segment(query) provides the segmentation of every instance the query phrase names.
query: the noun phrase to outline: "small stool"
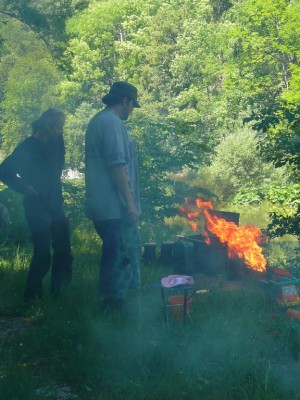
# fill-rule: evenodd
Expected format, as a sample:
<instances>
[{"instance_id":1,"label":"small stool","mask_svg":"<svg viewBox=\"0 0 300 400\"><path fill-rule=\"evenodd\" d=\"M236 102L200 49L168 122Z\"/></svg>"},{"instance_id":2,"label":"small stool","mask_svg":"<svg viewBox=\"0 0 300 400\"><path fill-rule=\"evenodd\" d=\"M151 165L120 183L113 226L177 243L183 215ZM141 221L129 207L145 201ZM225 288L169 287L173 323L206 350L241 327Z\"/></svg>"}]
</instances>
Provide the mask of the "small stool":
<instances>
[{"instance_id":1,"label":"small stool","mask_svg":"<svg viewBox=\"0 0 300 400\"><path fill-rule=\"evenodd\" d=\"M150 285L154 288L156 288L160 289L161 293L161 297L163 308L163 313L164 321L169 322L168 317L168 310L167 312L168 307L177 307L182 305L183 326L185 327L188 313L188 294L196 289L196 287L194 284L190 285L180 285L169 288L164 287L161 283L157 283ZM173 292L175 291L183 296L183 303L181 304L169 304L168 299L166 295L167 292Z\"/></svg>"}]
</instances>

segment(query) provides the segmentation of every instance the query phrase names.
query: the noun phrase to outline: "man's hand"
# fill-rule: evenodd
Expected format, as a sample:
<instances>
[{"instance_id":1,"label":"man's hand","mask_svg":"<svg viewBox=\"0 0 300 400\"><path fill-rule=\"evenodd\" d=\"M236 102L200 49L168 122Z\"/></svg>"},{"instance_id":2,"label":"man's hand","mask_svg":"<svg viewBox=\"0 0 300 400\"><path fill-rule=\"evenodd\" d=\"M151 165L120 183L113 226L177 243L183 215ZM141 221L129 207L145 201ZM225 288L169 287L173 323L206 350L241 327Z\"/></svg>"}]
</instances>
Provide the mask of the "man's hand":
<instances>
[{"instance_id":1,"label":"man's hand","mask_svg":"<svg viewBox=\"0 0 300 400\"><path fill-rule=\"evenodd\" d=\"M111 177L114 185L116 189L120 195L124 203L127 212L125 217L128 218L128 222L132 224L138 220L139 216L133 197L132 193L130 189L127 173L126 169L124 164L117 164L112 166L110 170L111 172Z\"/></svg>"},{"instance_id":2,"label":"man's hand","mask_svg":"<svg viewBox=\"0 0 300 400\"><path fill-rule=\"evenodd\" d=\"M133 224L138 221L139 216L138 212L134 203L133 201L132 204L128 205L127 206L127 213L126 217L128 218L129 223Z\"/></svg>"}]
</instances>

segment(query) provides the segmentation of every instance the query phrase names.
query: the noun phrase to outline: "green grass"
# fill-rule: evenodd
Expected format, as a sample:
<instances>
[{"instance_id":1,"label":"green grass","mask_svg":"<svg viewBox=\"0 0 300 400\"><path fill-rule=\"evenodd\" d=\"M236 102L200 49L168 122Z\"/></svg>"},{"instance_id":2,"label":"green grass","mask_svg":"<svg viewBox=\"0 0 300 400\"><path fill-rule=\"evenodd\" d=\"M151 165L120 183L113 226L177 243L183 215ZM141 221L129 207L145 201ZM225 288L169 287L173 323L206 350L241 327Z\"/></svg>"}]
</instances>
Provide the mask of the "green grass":
<instances>
[{"instance_id":1,"label":"green grass","mask_svg":"<svg viewBox=\"0 0 300 400\"><path fill-rule=\"evenodd\" d=\"M276 319L272 317L273 308L256 280L245 280L236 290L224 290L226 282L220 276L210 283L208 294L194 294L190 310L192 321L188 322L185 330L174 318L168 327L163 323L159 291L150 287L151 283L172 272L157 265L142 266L143 288L137 296L132 296L131 301L136 307L133 317L125 319L119 316L104 317L101 313L97 294L98 264L101 243L93 233L79 229L74 231L74 280L72 286L58 298L52 298L49 294L49 277L45 283L46 294L44 300L29 307L22 304L22 295L31 248L1 245L2 256L0 264L0 400L78 399L83 400L169 400L195 399L226 400L292 400L300 399L299 371L300 327L293 321L287 321L280 313ZM201 288L207 287L202 275L194 275L195 279ZM17 329L12 328L13 323L18 323Z\"/></svg>"}]
</instances>

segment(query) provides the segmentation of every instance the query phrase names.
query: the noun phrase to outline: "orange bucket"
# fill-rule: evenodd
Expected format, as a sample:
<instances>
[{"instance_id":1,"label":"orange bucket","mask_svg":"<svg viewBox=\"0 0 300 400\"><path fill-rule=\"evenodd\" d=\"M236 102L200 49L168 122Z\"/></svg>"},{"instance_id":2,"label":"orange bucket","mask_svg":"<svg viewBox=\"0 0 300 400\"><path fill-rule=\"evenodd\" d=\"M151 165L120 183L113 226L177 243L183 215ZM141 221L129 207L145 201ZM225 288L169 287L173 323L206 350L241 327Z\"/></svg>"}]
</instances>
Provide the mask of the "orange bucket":
<instances>
[{"instance_id":1,"label":"orange bucket","mask_svg":"<svg viewBox=\"0 0 300 400\"><path fill-rule=\"evenodd\" d=\"M172 296L168 297L169 308L174 316L175 316L177 320L182 321L183 317L183 310L184 296L182 295L174 295L176 296ZM191 298L187 298L186 307L186 312L188 313L192 299Z\"/></svg>"}]
</instances>

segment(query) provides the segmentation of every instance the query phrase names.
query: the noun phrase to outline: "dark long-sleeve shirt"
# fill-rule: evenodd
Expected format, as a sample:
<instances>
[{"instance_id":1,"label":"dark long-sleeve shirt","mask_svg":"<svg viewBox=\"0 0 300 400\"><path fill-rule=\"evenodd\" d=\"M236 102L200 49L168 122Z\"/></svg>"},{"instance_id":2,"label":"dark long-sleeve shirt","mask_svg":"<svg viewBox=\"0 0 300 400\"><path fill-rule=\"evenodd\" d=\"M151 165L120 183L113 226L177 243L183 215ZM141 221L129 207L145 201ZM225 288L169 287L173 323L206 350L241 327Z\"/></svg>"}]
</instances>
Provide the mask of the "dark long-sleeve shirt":
<instances>
[{"instance_id":1,"label":"dark long-sleeve shirt","mask_svg":"<svg viewBox=\"0 0 300 400\"><path fill-rule=\"evenodd\" d=\"M46 210L51 211L61 208L63 203L61 181L61 176L64 163L64 157L65 151L63 138L53 139L46 143L40 141L31 135L17 146L10 156L5 159L0 166L0 180L12 189L24 195L24 205L33 206L36 204L42 205ZM38 196L32 194L28 187L31 186L38 194Z\"/></svg>"}]
</instances>

